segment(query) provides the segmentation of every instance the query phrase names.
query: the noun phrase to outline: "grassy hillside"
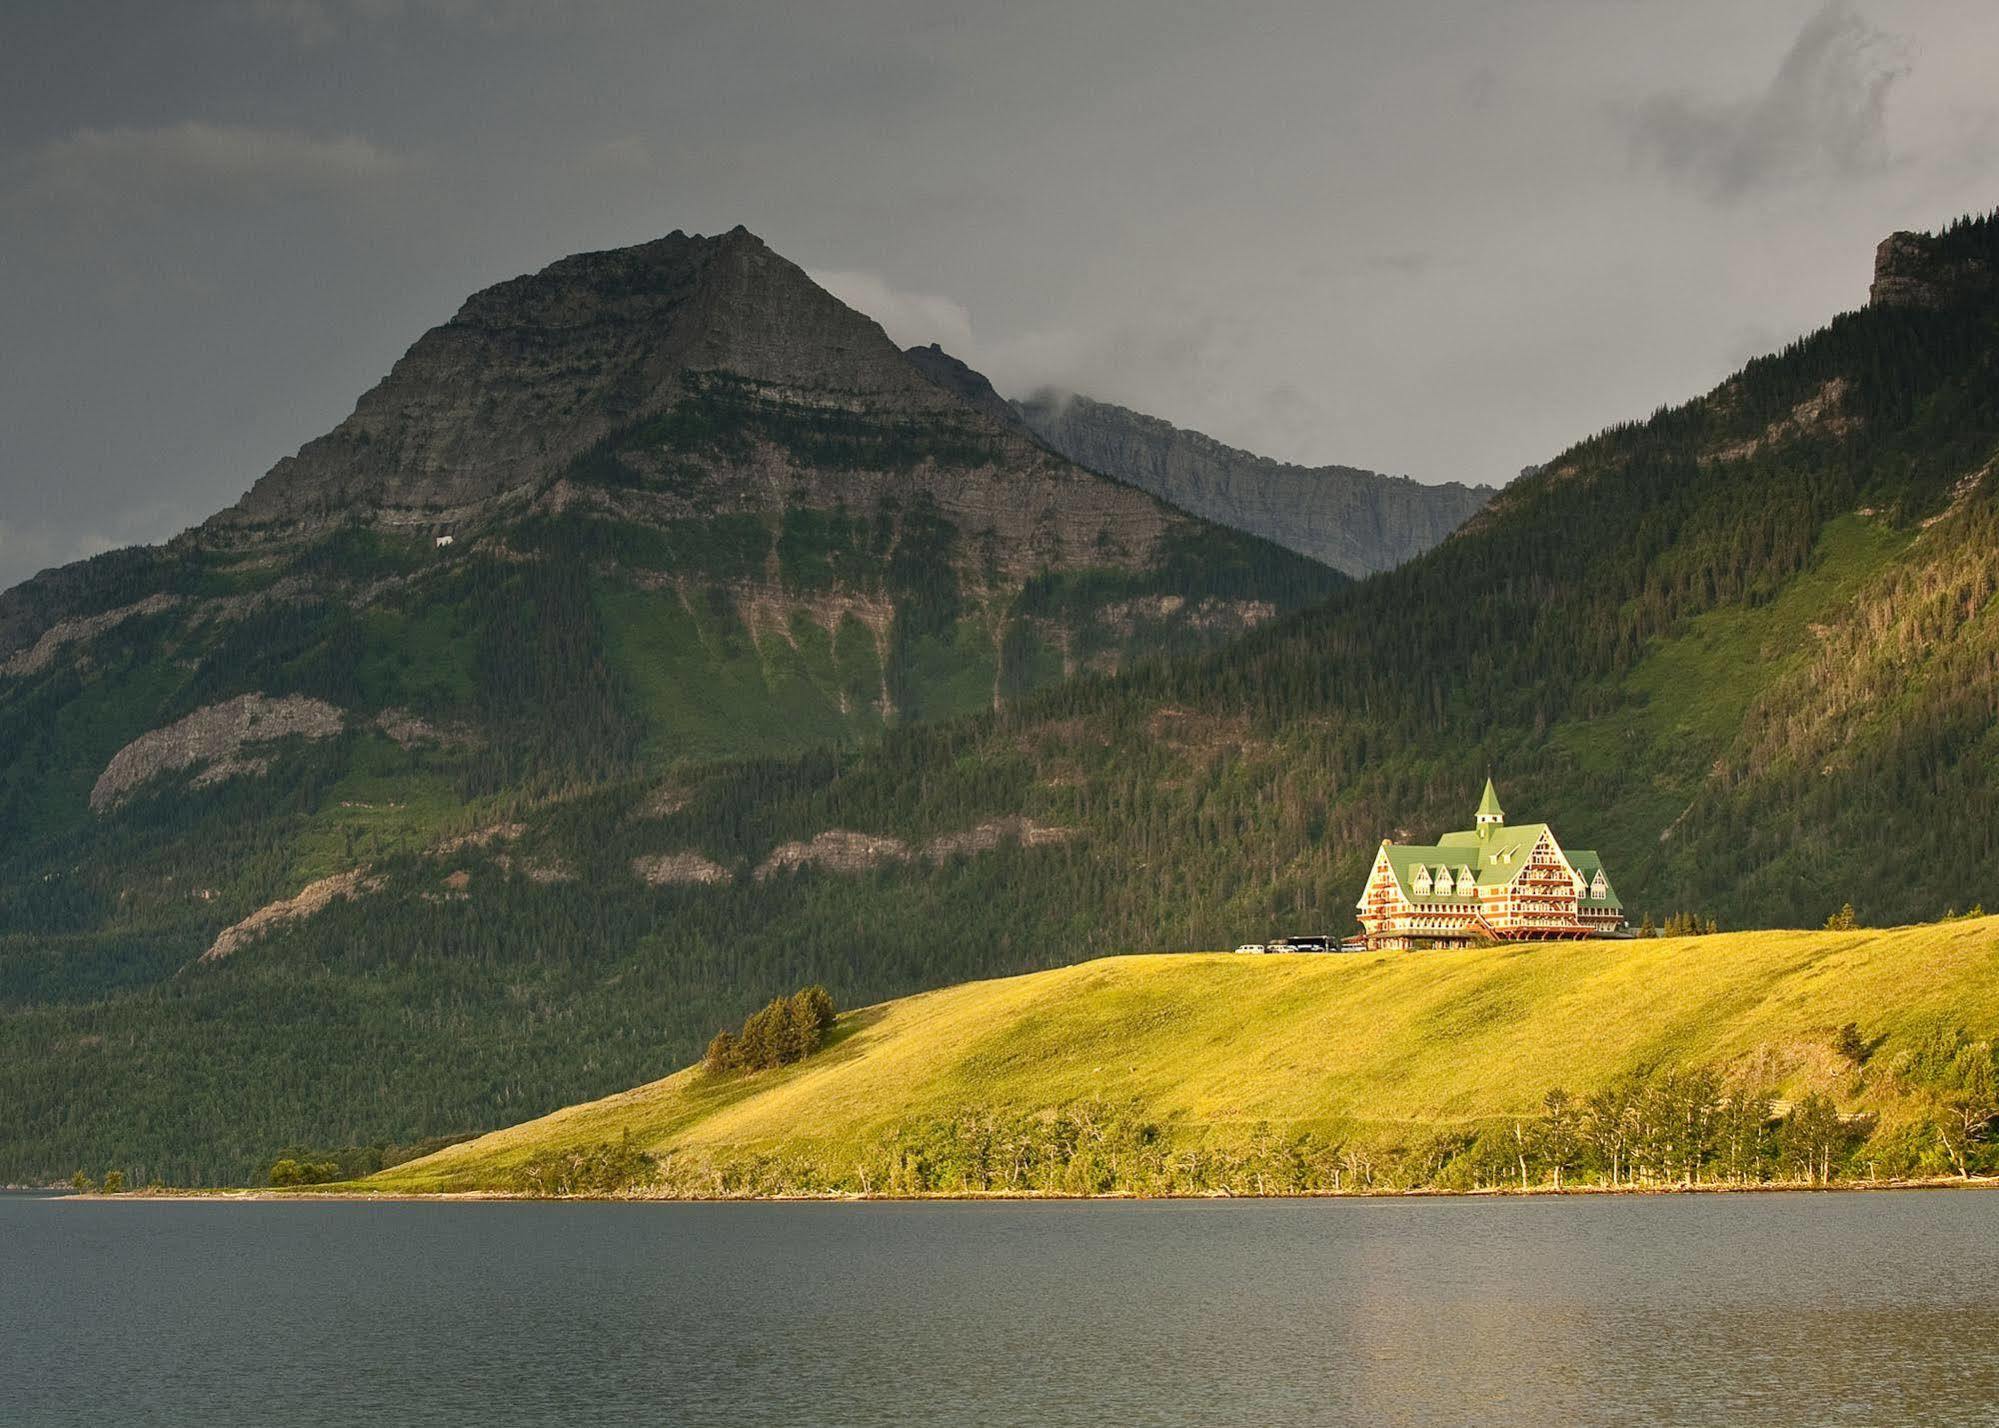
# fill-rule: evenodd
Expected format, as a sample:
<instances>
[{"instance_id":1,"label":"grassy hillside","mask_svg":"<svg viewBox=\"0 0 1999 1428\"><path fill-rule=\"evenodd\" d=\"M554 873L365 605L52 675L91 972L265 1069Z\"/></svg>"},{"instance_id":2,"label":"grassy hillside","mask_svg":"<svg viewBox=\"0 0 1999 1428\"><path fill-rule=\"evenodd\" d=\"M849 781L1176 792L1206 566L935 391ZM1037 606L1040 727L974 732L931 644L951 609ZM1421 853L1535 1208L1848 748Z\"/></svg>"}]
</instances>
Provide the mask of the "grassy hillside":
<instances>
[{"instance_id":1,"label":"grassy hillside","mask_svg":"<svg viewBox=\"0 0 1999 1428\"><path fill-rule=\"evenodd\" d=\"M1999 1035L1999 917L1937 925L1847 933L1769 932L1611 943L1528 945L1424 954L1254 958L1222 954L1128 956L926 993L847 1014L828 1047L796 1066L752 1074L685 1070L655 1083L464 1143L370 1179L369 1188L397 1192L519 1188L522 1168L553 1151L585 1152L623 1140L664 1160L675 1186L885 1188L897 1150L926 1128L1043 1118L1080 1103L1147 1125L1173 1150L1214 1152L1312 1133L1322 1146L1363 1145L1383 1171L1444 1132L1539 1116L1552 1088L1582 1093L1702 1067L1791 1102L1819 1091L1874 1136L1878 1161L1891 1143L1919 1163L1927 1143L1916 1128L1929 1108L1923 1066L1941 1036L1964 1046ZM1841 1053L1838 1031L1854 1022L1865 1049Z\"/></svg>"}]
</instances>

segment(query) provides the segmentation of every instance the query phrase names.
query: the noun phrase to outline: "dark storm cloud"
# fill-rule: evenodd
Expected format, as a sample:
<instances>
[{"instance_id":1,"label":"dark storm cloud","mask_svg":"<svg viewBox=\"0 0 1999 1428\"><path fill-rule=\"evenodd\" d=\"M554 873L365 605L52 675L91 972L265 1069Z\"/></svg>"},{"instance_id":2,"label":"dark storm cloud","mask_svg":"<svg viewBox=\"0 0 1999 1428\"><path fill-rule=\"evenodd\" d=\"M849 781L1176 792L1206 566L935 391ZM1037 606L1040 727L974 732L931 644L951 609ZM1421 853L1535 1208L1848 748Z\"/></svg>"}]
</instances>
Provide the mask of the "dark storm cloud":
<instances>
[{"instance_id":1,"label":"dark storm cloud","mask_svg":"<svg viewBox=\"0 0 1999 1428\"><path fill-rule=\"evenodd\" d=\"M1705 99L1682 93L1661 94L1639 105L1631 119L1636 147L1670 175L1686 180L1719 199L1730 200L1802 182L1855 180L1880 172L1890 161L1886 113L1891 88L1908 74L1906 44L1866 23L1845 0L1829 0L1803 27L1766 90L1754 98L1738 101Z\"/></svg>"},{"instance_id":2,"label":"dark storm cloud","mask_svg":"<svg viewBox=\"0 0 1999 1428\"><path fill-rule=\"evenodd\" d=\"M1374 466L1432 480L1499 481L1584 433L1705 387L1758 343L1781 341L1860 299L1879 236L1999 202L1993 71L1999 7L1956 0L1622 0L1013 0L1004 6L949 0L188 0L29 1L0 8L0 582L115 544L158 539L232 501L274 461L336 423L424 328L449 317L469 291L577 251L744 223L906 342L941 340L1015 395L1048 384L1135 406L1284 459Z\"/></svg>"}]
</instances>

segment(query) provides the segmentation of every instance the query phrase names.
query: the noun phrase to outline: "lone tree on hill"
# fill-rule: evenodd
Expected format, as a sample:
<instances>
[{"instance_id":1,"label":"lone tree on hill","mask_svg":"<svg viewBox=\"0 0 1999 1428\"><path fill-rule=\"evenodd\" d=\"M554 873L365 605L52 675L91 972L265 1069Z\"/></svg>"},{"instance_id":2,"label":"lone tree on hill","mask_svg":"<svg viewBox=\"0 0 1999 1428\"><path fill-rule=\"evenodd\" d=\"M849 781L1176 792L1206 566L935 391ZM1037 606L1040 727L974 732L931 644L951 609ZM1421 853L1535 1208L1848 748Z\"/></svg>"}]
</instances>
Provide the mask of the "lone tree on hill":
<instances>
[{"instance_id":1,"label":"lone tree on hill","mask_svg":"<svg viewBox=\"0 0 1999 1428\"><path fill-rule=\"evenodd\" d=\"M788 997L775 998L745 1020L739 1032L719 1031L710 1043L703 1064L711 1071L768 1069L800 1060L817 1050L838 1016L834 1001L823 986L810 986Z\"/></svg>"}]
</instances>

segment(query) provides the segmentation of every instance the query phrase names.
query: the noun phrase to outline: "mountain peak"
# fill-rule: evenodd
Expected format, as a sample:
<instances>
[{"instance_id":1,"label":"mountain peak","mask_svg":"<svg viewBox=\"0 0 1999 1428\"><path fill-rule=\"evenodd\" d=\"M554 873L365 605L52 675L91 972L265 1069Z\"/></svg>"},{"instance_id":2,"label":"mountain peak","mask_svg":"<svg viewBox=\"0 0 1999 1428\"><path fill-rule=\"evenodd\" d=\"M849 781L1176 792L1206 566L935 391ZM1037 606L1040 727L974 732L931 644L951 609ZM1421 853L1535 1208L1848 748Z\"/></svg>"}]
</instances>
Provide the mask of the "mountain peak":
<instances>
[{"instance_id":1,"label":"mountain peak","mask_svg":"<svg viewBox=\"0 0 1999 1428\"><path fill-rule=\"evenodd\" d=\"M315 524L361 511L396 523L459 520L494 500L530 493L599 440L671 408L697 373L726 373L784 399L851 404L911 413L958 405L914 370L877 324L843 304L740 225L715 237L676 232L628 247L576 254L473 293L450 320L424 333L340 426L280 462L216 522L225 526Z\"/></svg>"}]
</instances>

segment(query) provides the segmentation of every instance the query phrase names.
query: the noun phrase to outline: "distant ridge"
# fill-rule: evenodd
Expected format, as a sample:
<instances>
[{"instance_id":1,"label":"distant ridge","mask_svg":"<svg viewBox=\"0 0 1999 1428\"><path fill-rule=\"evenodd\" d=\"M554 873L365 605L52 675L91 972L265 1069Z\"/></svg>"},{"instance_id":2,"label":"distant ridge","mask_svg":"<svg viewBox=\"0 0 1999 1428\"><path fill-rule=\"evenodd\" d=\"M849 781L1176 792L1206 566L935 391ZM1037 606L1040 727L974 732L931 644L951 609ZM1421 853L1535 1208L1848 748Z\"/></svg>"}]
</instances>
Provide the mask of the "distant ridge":
<instances>
[{"instance_id":1,"label":"distant ridge","mask_svg":"<svg viewBox=\"0 0 1999 1428\"><path fill-rule=\"evenodd\" d=\"M1045 390L1013 405L1028 429L1053 450L1085 467L1133 484L1190 513L1255 534L1357 577L1392 568L1437 545L1493 498L1495 488L1451 483L1431 485L1348 466L1301 467L1255 455L1151 416L1086 397Z\"/></svg>"}]
</instances>

